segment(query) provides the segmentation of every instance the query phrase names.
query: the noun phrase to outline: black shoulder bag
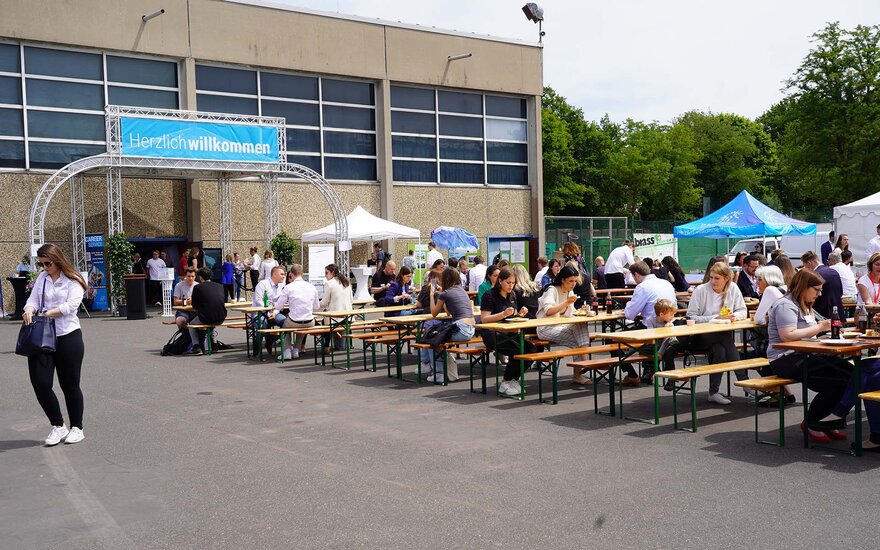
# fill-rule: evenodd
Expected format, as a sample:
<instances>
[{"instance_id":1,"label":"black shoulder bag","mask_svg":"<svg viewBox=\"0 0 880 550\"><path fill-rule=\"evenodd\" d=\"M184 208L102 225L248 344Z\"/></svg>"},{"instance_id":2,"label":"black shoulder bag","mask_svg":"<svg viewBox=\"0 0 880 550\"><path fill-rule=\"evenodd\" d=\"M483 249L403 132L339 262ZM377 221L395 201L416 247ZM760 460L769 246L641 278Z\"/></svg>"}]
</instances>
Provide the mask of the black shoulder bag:
<instances>
[{"instance_id":1,"label":"black shoulder bag","mask_svg":"<svg viewBox=\"0 0 880 550\"><path fill-rule=\"evenodd\" d=\"M28 325L22 325L17 340L15 354L30 357L45 353L51 353L56 351L56 336L55 319L41 314L35 314L32 318L32 323ZM45 294L45 287L46 281L44 277L40 306L40 313L43 313Z\"/></svg>"}]
</instances>

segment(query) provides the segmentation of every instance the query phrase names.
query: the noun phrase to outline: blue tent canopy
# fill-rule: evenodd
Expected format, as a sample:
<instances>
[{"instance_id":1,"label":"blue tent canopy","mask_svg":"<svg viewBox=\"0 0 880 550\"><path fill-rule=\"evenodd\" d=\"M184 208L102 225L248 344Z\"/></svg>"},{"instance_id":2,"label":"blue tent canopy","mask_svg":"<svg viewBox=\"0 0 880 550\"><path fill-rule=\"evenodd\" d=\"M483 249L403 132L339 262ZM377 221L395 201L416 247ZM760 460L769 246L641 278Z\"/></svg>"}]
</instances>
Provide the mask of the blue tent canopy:
<instances>
[{"instance_id":1,"label":"blue tent canopy","mask_svg":"<svg viewBox=\"0 0 880 550\"><path fill-rule=\"evenodd\" d=\"M787 234L812 235L816 234L816 224L797 220L784 215L768 207L743 190L734 199L718 210L698 220L674 227L674 238L690 238L699 237L720 239L732 237L741 238L782 235Z\"/></svg>"}]
</instances>

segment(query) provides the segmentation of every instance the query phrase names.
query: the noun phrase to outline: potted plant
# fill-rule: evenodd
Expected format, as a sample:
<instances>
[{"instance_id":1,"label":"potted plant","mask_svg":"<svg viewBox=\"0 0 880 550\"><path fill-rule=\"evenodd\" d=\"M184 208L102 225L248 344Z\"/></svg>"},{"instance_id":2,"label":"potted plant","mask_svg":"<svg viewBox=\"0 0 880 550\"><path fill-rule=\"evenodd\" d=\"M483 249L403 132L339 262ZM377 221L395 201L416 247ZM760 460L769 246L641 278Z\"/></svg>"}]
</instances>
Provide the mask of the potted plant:
<instances>
[{"instance_id":1,"label":"potted plant","mask_svg":"<svg viewBox=\"0 0 880 550\"><path fill-rule=\"evenodd\" d=\"M280 265L289 266L293 263L297 247L297 243L287 235L285 231L281 231L271 240L270 247L276 260Z\"/></svg>"},{"instance_id":2,"label":"potted plant","mask_svg":"<svg viewBox=\"0 0 880 550\"><path fill-rule=\"evenodd\" d=\"M131 258L133 253L134 247L129 243L125 234L120 232L112 235L106 240L106 255L109 262L110 280L111 302L115 315L124 315L122 309L125 308L125 286L123 277L131 272Z\"/></svg>"}]
</instances>

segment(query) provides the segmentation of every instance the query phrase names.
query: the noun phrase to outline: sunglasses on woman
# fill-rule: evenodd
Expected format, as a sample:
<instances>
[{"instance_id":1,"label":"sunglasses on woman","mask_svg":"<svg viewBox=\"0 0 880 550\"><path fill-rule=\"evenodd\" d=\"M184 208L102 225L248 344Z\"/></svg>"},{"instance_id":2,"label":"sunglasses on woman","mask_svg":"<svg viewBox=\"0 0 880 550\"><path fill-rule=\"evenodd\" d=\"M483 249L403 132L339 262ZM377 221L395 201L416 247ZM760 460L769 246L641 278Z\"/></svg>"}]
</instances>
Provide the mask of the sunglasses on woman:
<instances>
[{"instance_id":1,"label":"sunglasses on woman","mask_svg":"<svg viewBox=\"0 0 880 550\"><path fill-rule=\"evenodd\" d=\"M36 267L41 268L47 268L52 267L53 263L53 261L40 262L38 261L36 262L35 263Z\"/></svg>"}]
</instances>

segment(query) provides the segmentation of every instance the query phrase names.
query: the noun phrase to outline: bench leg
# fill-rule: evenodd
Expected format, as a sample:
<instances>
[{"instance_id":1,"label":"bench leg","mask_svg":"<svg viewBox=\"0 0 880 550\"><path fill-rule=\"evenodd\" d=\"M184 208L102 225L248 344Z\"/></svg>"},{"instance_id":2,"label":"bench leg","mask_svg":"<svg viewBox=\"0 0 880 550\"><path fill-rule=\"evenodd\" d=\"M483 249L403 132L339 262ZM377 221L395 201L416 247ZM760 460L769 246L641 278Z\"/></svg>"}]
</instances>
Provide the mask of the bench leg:
<instances>
[{"instance_id":1,"label":"bench leg","mask_svg":"<svg viewBox=\"0 0 880 550\"><path fill-rule=\"evenodd\" d=\"M480 355L481 374L482 382L482 394L485 395L487 394L487 373L489 353L485 352Z\"/></svg>"},{"instance_id":2,"label":"bench leg","mask_svg":"<svg viewBox=\"0 0 880 550\"><path fill-rule=\"evenodd\" d=\"M697 422L696 401L696 397L697 393L696 388L696 377L690 379L691 405L692 427L692 433L697 433Z\"/></svg>"},{"instance_id":3,"label":"bench leg","mask_svg":"<svg viewBox=\"0 0 880 550\"><path fill-rule=\"evenodd\" d=\"M553 393L552 404L554 405L558 404L558 370L561 359L557 359L553 361L552 368L552 389Z\"/></svg>"}]
</instances>

